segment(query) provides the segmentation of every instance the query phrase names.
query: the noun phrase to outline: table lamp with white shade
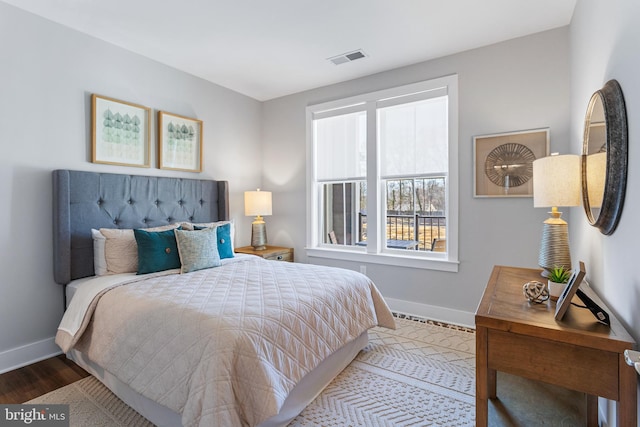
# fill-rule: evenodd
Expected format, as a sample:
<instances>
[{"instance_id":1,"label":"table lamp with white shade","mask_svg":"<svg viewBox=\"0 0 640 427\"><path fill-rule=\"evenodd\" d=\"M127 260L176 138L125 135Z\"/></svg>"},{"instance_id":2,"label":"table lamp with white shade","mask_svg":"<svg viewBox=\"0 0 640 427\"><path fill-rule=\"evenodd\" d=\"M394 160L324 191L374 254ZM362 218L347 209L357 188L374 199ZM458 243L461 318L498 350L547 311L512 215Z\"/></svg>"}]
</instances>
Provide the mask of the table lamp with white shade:
<instances>
[{"instance_id":1,"label":"table lamp with white shade","mask_svg":"<svg viewBox=\"0 0 640 427\"><path fill-rule=\"evenodd\" d=\"M551 217L544 221L538 264L544 269L543 276L547 276L548 272L555 267L563 267L571 271L572 266L570 253L567 222L560 217L562 213L557 210L559 206L571 207L581 205L581 158L577 155L552 155L538 159L533 162L533 181L534 207L551 207Z\"/></svg>"},{"instance_id":2,"label":"table lamp with white shade","mask_svg":"<svg viewBox=\"0 0 640 427\"><path fill-rule=\"evenodd\" d=\"M267 191L262 191L258 189L255 191L245 191L244 195L245 207L245 215L248 216L257 216L256 217L252 224L252 229L251 246L256 250L266 250L267 240L266 225L262 215L272 215L272 193Z\"/></svg>"}]
</instances>

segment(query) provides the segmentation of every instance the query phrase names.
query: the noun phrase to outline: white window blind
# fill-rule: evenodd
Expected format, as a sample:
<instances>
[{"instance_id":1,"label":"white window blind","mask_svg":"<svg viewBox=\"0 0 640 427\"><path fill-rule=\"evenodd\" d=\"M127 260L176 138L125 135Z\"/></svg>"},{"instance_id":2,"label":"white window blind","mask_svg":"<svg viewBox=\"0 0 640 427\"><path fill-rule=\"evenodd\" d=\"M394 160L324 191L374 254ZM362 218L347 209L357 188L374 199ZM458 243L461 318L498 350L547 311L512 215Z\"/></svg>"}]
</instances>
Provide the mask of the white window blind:
<instances>
[{"instance_id":1,"label":"white window blind","mask_svg":"<svg viewBox=\"0 0 640 427\"><path fill-rule=\"evenodd\" d=\"M366 114L363 110L353 113L338 115L314 120L314 138L316 142L316 180L321 181L343 181L363 179L366 177Z\"/></svg>"},{"instance_id":2,"label":"white window blind","mask_svg":"<svg viewBox=\"0 0 640 427\"><path fill-rule=\"evenodd\" d=\"M405 176L421 176L438 175L445 176L448 169L448 108L446 95L433 98L404 104L396 105L378 109L378 123L381 160L381 177L386 178Z\"/></svg>"}]
</instances>

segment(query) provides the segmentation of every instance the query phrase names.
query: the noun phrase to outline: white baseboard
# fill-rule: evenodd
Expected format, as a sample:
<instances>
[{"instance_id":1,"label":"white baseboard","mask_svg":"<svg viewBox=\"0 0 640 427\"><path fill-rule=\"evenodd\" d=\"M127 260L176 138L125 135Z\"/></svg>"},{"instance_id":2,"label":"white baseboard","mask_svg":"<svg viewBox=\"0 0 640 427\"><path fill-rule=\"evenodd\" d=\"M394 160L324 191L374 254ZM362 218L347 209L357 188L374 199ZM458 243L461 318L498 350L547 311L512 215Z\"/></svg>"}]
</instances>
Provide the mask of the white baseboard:
<instances>
[{"instance_id":1,"label":"white baseboard","mask_svg":"<svg viewBox=\"0 0 640 427\"><path fill-rule=\"evenodd\" d=\"M55 338L51 337L40 341L35 342L19 347L14 348L0 353L0 374L55 356L62 353L61 349L55 344Z\"/></svg>"},{"instance_id":2,"label":"white baseboard","mask_svg":"<svg viewBox=\"0 0 640 427\"><path fill-rule=\"evenodd\" d=\"M433 320L467 327L471 328L475 328L475 314L468 312L447 308L385 297L385 299L392 311L415 316L427 318Z\"/></svg>"}]
</instances>

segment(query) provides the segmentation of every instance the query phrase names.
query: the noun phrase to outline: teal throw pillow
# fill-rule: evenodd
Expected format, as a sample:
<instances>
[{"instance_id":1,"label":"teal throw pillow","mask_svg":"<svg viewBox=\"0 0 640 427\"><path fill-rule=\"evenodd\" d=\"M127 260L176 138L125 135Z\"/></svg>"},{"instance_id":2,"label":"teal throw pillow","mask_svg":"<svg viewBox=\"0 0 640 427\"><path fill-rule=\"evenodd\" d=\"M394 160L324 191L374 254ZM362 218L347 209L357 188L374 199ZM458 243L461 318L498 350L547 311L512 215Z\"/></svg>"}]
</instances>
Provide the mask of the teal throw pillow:
<instances>
[{"instance_id":1,"label":"teal throw pillow","mask_svg":"<svg viewBox=\"0 0 640 427\"><path fill-rule=\"evenodd\" d=\"M134 234L138 248L138 269L137 274L144 274L173 269L180 268L181 264L174 231L173 229L164 231L155 232L151 232L140 229L134 229Z\"/></svg>"},{"instance_id":2,"label":"teal throw pillow","mask_svg":"<svg viewBox=\"0 0 640 427\"><path fill-rule=\"evenodd\" d=\"M230 222L225 224L214 227L217 231L217 242L218 252L221 259L230 258L234 258L234 253L232 245L231 234L231 226ZM208 227L203 227L195 225L193 230L201 230L208 229Z\"/></svg>"},{"instance_id":3,"label":"teal throw pillow","mask_svg":"<svg viewBox=\"0 0 640 427\"><path fill-rule=\"evenodd\" d=\"M232 224L229 223L216 227L217 231L217 241L218 251L221 259L230 258L234 258L234 253L232 245L231 234L231 225Z\"/></svg>"},{"instance_id":4,"label":"teal throw pillow","mask_svg":"<svg viewBox=\"0 0 640 427\"><path fill-rule=\"evenodd\" d=\"M216 267L221 265L220 257L218 252L216 227L199 231L188 231L176 229L175 234L178 247L181 264L181 274L208 268Z\"/></svg>"}]
</instances>

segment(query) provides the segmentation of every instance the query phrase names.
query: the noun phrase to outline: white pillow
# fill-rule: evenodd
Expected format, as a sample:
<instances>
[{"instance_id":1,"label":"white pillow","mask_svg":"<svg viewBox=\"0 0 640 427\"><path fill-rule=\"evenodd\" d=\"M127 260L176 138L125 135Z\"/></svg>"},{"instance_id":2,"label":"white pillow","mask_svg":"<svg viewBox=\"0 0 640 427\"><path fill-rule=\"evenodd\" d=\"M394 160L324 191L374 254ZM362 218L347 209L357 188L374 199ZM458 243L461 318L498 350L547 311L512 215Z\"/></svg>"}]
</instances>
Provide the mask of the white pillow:
<instances>
[{"instance_id":1,"label":"white pillow","mask_svg":"<svg viewBox=\"0 0 640 427\"><path fill-rule=\"evenodd\" d=\"M133 229L107 229L101 228L100 231L106 238L105 247L105 257L109 274L113 274L137 272L138 257L137 250L137 245Z\"/></svg>"},{"instance_id":2,"label":"white pillow","mask_svg":"<svg viewBox=\"0 0 640 427\"><path fill-rule=\"evenodd\" d=\"M108 274L106 259L105 254L105 248L106 238L100 231L95 229L91 229L92 239L93 239L94 261L94 270L96 276L102 276Z\"/></svg>"}]
</instances>

